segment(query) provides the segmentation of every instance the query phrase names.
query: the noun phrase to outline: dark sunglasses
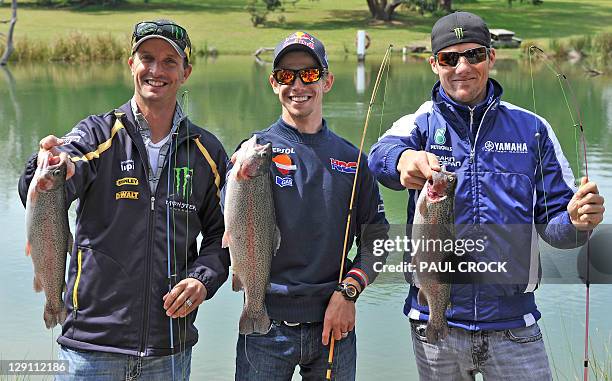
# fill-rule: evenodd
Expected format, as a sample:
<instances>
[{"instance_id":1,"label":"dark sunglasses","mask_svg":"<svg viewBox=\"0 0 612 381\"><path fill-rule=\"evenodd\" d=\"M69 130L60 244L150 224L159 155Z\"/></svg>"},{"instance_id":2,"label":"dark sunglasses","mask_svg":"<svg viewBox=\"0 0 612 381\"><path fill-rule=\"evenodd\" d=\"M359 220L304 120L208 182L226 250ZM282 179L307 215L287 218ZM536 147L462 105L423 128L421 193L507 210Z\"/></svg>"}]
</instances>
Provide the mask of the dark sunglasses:
<instances>
[{"instance_id":1,"label":"dark sunglasses","mask_svg":"<svg viewBox=\"0 0 612 381\"><path fill-rule=\"evenodd\" d=\"M132 46L144 37L152 35L157 35L168 38L179 46L184 52L188 61L191 53L191 43L187 34L187 31L182 27L176 24L151 21L144 22L140 22L135 26L132 38Z\"/></svg>"},{"instance_id":2,"label":"dark sunglasses","mask_svg":"<svg viewBox=\"0 0 612 381\"><path fill-rule=\"evenodd\" d=\"M323 76L326 72L326 69L316 68L306 68L298 70L286 69L277 69L272 72L273 77L279 84L284 85L292 85L295 81L298 75L304 84L310 84L318 82Z\"/></svg>"},{"instance_id":3,"label":"dark sunglasses","mask_svg":"<svg viewBox=\"0 0 612 381\"><path fill-rule=\"evenodd\" d=\"M489 53L489 49L483 46L466 50L462 52L438 52L436 55L436 59L438 63L442 66L450 66L454 67L458 65L460 57L465 57L470 64L477 64L485 61Z\"/></svg>"}]
</instances>

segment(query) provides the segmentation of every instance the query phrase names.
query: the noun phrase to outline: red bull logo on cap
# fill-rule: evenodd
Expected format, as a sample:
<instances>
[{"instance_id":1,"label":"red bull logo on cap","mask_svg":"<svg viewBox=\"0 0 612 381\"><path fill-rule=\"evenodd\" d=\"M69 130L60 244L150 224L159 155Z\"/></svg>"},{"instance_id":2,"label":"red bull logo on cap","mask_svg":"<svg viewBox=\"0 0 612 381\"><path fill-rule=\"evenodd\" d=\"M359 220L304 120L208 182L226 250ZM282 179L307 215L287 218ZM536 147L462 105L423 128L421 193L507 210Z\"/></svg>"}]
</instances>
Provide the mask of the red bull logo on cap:
<instances>
[{"instance_id":1,"label":"red bull logo on cap","mask_svg":"<svg viewBox=\"0 0 612 381\"><path fill-rule=\"evenodd\" d=\"M296 32L286 38L283 44L283 48L289 45L296 43L302 44L307 46L312 49L315 49L315 42L314 38L310 35L306 33L302 32Z\"/></svg>"},{"instance_id":2,"label":"red bull logo on cap","mask_svg":"<svg viewBox=\"0 0 612 381\"><path fill-rule=\"evenodd\" d=\"M330 158L331 166L331 168L337 171L344 173L355 174L357 166L357 162L347 162L332 158Z\"/></svg>"}]
</instances>

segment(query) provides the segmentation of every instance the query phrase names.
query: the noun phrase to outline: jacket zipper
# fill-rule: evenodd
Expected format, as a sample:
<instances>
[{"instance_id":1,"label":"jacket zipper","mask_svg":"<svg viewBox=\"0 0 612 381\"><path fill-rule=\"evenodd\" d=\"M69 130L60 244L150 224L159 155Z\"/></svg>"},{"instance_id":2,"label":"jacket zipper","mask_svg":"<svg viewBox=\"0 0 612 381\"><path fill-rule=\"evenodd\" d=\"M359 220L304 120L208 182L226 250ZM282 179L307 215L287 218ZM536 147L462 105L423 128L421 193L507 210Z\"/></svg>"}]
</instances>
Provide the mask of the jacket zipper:
<instances>
[{"instance_id":1,"label":"jacket zipper","mask_svg":"<svg viewBox=\"0 0 612 381\"><path fill-rule=\"evenodd\" d=\"M150 285L151 281L150 277L151 271L151 256L152 258L151 248L154 240L153 227L155 219L155 201L160 188L161 180L163 177L163 173L166 169L168 167L164 164L157 187L155 191L155 195L151 195L151 209L150 214L151 218L149 222L149 236L147 254L147 260L148 258L147 267L146 286ZM148 332L150 324L149 315L148 311L150 302L150 291L147 287L145 297L145 311L146 315L143 320L144 324L140 355L141 357L145 356L148 340ZM189 140L189 135L179 141L172 147L173 151L169 150L166 156L166 160L170 160L173 153L177 151L180 145ZM170 176L169 170L166 176ZM147 173L147 182L148 180L148 170Z\"/></svg>"},{"instance_id":2,"label":"jacket zipper","mask_svg":"<svg viewBox=\"0 0 612 381\"><path fill-rule=\"evenodd\" d=\"M138 353L139 357L144 357L146 354L147 341L149 325L149 306L151 297L149 288L151 281L151 257L152 255L151 250L154 238L153 230L155 218L155 202L158 190L159 190L159 182L154 195L152 193L149 185L148 189L150 197L150 209L148 225L148 235L146 255L146 274L144 286L145 296L145 302L141 320L143 323L141 327L140 349ZM135 143L141 159L143 159L143 163L146 181L150 185L148 167L148 156L143 154L142 148L137 144ZM190 135L184 137L173 147L174 151L169 151L166 157L166 161L171 157L172 153L177 151L179 146L193 137L198 135ZM132 139L134 142L138 140ZM170 176L169 172L166 176Z\"/></svg>"},{"instance_id":3,"label":"jacket zipper","mask_svg":"<svg viewBox=\"0 0 612 381\"><path fill-rule=\"evenodd\" d=\"M78 288L80 281L82 270L82 251L80 248L77 253L77 273L75 283L73 287L72 297L73 305L73 318L76 319L77 315L77 311L79 307L78 302Z\"/></svg>"},{"instance_id":4,"label":"jacket zipper","mask_svg":"<svg viewBox=\"0 0 612 381\"><path fill-rule=\"evenodd\" d=\"M490 109L496 102L492 102L486 109L482 116L481 120L477 129L473 145L470 139L467 140L470 141L470 152L469 163L471 167L472 177L472 184L474 188L477 183L475 167L475 149L477 145L478 138L480 134L483 122L484 122L487 113ZM478 321L478 312L477 308L478 294L478 287L476 287L476 291L474 297L474 321ZM473 114L475 107L470 109L470 126L469 134L472 134ZM474 192L474 197L477 198L477 191Z\"/></svg>"},{"instance_id":5,"label":"jacket zipper","mask_svg":"<svg viewBox=\"0 0 612 381\"><path fill-rule=\"evenodd\" d=\"M146 353L146 339L149 322L150 287L151 263L151 251L153 239L153 229L155 213L155 195L152 194L150 187L148 165L148 156L145 147L144 151L137 142L139 141L132 138L136 146L143 165L146 182L149 186L147 187L149 194L151 208L149 213L147 233L148 233L147 245L145 257L145 280L143 286L145 295L141 321L142 323L140 337L140 349L138 353L139 357L144 357Z\"/></svg>"}]
</instances>

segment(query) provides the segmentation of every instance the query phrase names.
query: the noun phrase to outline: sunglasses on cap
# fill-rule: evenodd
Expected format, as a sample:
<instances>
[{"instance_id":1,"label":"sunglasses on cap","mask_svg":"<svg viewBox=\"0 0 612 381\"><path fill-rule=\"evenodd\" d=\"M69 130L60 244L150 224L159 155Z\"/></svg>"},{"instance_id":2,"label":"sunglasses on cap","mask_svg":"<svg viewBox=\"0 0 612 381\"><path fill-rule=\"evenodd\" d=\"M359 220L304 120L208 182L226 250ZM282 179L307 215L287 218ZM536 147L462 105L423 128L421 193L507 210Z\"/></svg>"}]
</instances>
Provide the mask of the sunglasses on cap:
<instances>
[{"instance_id":1,"label":"sunglasses on cap","mask_svg":"<svg viewBox=\"0 0 612 381\"><path fill-rule=\"evenodd\" d=\"M277 69L272 72L272 74L277 83L281 85L292 85L295 81L298 75L304 84L310 84L318 82L323 76L326 72L326 69L316 68L306 68L298 70L286 69Z\"/></svg>"},{"instance_id":2,"label":"sunglasses on cap","mask_svg":"<svg viewBox=\"0 0 612 381\"><path fill-rule=\"evenodd\" d=\"M191 50L191 43L185 29L177 24L171 23L152 21L147 21L136 24L134 30L132 38L132 45L136 44L138 41L147 36L156 35L167 38L176 44L185 54L187 60L189 61Z\"/></svg>"},{"instance_id":3,"label":"sunglasses on cap","mask_svg":"<svg viewBox=\"0 0 612 381\"><path fill-rule=\"evenodd\" d=\"M475 48L469 49L462 52L438 52L436 55L436 59L438 63L442 66L448 66L455 67L458 65L460 57L465 57L467 61L471 64L477 64L485 61L488 55L489 49L486 47L483 46Z\"/></svg>"}]
</instances>

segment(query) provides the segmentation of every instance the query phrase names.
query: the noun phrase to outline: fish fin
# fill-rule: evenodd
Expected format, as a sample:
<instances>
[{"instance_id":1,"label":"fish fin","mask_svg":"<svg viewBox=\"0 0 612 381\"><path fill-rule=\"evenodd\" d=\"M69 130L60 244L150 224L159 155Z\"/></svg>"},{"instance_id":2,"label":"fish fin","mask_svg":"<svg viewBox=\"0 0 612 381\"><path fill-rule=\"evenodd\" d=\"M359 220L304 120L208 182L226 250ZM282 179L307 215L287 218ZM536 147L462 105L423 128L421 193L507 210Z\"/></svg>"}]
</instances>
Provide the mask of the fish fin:
<instances>
[{"instance_id":1,"label":"fish fin","mask_svg":"<svg viewBox=\"0 0 612 381\"><path fill-rule=\"evenodd\" d=\"M228 248L229 246L231 237L229 232L227 231L229 230L225 230L225 231L222 238L222 248Z\"/></svg>"},{"instance_id":2,"label":"fish fin","mask_svg":"<svg viewBox=\"0 0 612 381\"><path fill-rule=\"evenodd\" d=\"M30 241L26 242L25 250L26 256L30 256L31 251L31 247L29 242Z\"/></svg>"},{"instance_id":3,"label":"fish fin","mask_svg":"<svg viewBox=\"0 0 612 381\"><path fill-rule=\"evenodd\" d=\"M242 282L241 282L239 277L234 273L233 275L232 273L232 290L236 292L241 291L243 288Z\"/></svg>"},{"instance_id":4,"label":"fish fin","mask_svg":"<svg viewBox=\"0 0 612 381\"><path fill-rule=\"evenodd\" d=\"M67 308L66 310L65 305L59 313L58 316L58 323L62 325L65 321L68 313Z\"/></svg>"},{"instance_id":5,"label":"fish fin","mask_svg":"<svg viewBox=\"0 0 612 381\"><path fill-rule=\"evenodd\" d=\"M41 282L36 273L33 279L33 288L35 292L41 292L43 291L43 287Z\"/></svg>"},{"instance_id":6,"label":"fish fin","mask_svg":"<svg viewBox=\"0 0 612 381\"><path fill-rule=\"evenodd\" d=\"M267 334L269 331L272 323L270 319L267 314L265 307L264 307L263 311L255 316L248 316L245 309L242 313L239 322L239 333L242 334L247 335L255 333L260 334Z\"/></svg>"},{"instance_id":7,"label":"fish fin","mask_svg":"<svg viewBox=\"0 0 612 381\"><path fill-rule=\"evenodd\" d=\"M428 306L428 304L426 296L422 289L418 291L417 299L418 303L423 306Z\"/></svg>"},{"instance_id":8,"label":"fish fin","mask_svg":"<svg viewBox=\"0 0 612 381\"><path fill-rule=\"evenodd\" d=\"M72 234L69 230L68 232L68 243L67 252L71 255L72 255L72 251L74 244L74 239Z\"/></svg>"},{"instance_id":9,"label":"fish fin","mask_svg":"<svg viewBox=\"0 0 612 381\"><path fill-rule=\"evenodd\" d=\"M281 241L281 236L280 231L277 225L275 225L274 238L274 246L273 255L276 255L276 253L280 247Z\"/></svg>"}]
</instances>

